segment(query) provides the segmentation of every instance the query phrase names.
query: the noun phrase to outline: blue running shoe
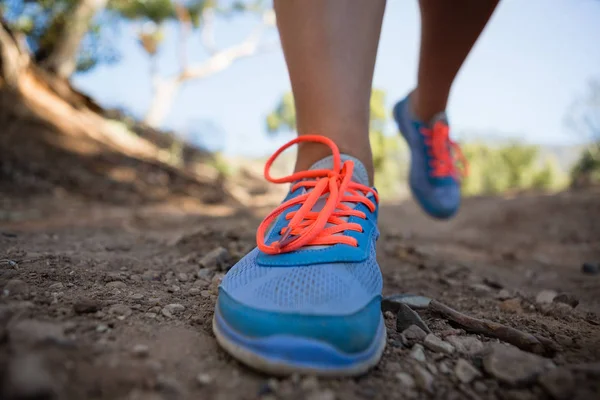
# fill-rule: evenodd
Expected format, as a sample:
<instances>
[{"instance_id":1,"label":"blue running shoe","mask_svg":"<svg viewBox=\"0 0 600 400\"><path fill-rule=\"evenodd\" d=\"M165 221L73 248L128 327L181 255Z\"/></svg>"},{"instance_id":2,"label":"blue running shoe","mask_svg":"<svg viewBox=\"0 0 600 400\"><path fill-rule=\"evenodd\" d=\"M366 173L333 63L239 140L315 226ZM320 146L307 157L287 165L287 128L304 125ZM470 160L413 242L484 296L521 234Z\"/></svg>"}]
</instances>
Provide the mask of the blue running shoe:
<instances>
[{"instance_id":1,"label":"blue running shoe","mask_svg":"<svg viewBox=\"0 0 600 400\"><path fill-rule=\"evenodd\" d=\"M445 113L441 113L434 117L429 125L415 119L410 108L410 95L396 104L393 110L394 118L411 151L411 162L409 182L412 193L424 211L434 218L446 219L455 215L461 204L460 176L463 173L456 168L457 157L466 169L467 164L458 145L450 139L448 123Z\"/></svg>"},{"instance_id":2,"label":"blue running shoe","mask_svg":"<svg viewBox=\"0 0 600 400\"><path fill-rule=\"evenodd\" d=\"M300 137L285 145L270 158L265 168L265 178L274 183L293 183L285 201L264 219L257 232L257 247L238 262L227 274L221 283L213 321L213 330L219 344L234 357L252 368L275 375L287 375L295 373L329 376L346 376L362 374L379 362L386 343L386 331L380 308L382 285L382 278L375 254L375 243L379 235L377 227L378 195L369 185L365 167L356 159L339 153L337 146L330 139L320 136L310 135ZM311 169L282 178L271 178L269 171L270 165L283 150L301 141L314 141L328 145L334 154L313 165Z\"/></svg>"}]
</instances>

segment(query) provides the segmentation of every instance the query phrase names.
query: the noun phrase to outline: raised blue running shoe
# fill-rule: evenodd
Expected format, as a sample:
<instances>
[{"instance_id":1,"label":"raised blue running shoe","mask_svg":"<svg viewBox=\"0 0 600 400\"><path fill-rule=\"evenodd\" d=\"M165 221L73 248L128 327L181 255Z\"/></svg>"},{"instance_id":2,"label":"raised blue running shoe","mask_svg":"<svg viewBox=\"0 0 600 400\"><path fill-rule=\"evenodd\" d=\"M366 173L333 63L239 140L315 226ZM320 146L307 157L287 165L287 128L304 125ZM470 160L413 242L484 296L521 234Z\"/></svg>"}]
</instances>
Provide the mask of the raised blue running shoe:
<instances>
[{"instance_id":1,"label":"raised blue running shoe","mask_svg":"<svg viewBox=\"0 0 600 400\"><path fill-rule=\"evenodd\" d=\"M393 110L393 114L401 133L406 140L411 152L411 161L409 183L412 192L417 201L426 213L435 218L446 219L455 215L461 204L460 176L463 173L456 168L457 158L466 169L467 164L458 145L450 139L448 122L445 113L440 113L434 117L431 123L427 124L417 120L413 117L410 105L409 95L405 99L396 104Z\"/></svg>"},{"instance_id":2,"label":"raised blue running shoe","mask_svg":"<svg viewBox=\"0 0 600 400\"><path fill-rule=\"evenodd\" d=\"M238 262L227 274L220 285L213 323L213 330L220 345L235 358L253 368L276 375L296 373L326 376L346 376L362 374L379 362L386 343L386 331L380 308L382 285L382 278L375 254L375 243L379 235L377 227L378 195L374 188L369 187L367 172L359 160L340 154L336 145L329 138L312 135L300 137L285 145L270 158L265 168L265 177L273 183L293 183L283 203L267 216L257 231L257 247ZM311 169L282 178L270 178L269 169L274 160L283 150L301 141L314 141L328 145L334 154L314 164Z\"/></svg>"}]
</instances>

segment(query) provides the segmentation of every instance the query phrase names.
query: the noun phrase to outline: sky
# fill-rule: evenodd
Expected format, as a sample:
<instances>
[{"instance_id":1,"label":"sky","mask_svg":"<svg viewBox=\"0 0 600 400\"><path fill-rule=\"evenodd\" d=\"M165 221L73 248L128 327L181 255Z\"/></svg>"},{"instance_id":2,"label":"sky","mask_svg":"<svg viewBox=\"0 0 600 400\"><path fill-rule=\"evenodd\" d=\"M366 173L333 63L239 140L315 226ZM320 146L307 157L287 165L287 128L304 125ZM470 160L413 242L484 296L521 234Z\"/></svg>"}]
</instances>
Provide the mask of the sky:
<instances>
[{"instance_id":1,"label":"sky","mask_svg":"<svg viewBox=\"0 0 600 400\"><path fill-rule=\"evenodd\" d=\"M479 132L541 144L570 144L582 140L563 123L569 105L584 94L590 78L600 79L600 0L503 0L459 73L452 90L448 110L453 132L460 139ZM179 93L163 126L185 134L199 130L211 132L205 140L208 145L230 155L261 156L267 155L292 136L287 134L274 139L265 131L265 117L277 104L283 93L290 91L290 83L281 49L277 47L272 51L238 61L226 70L202 80L188 82ZM120 62L101 66L74 78L75 85L98 100L103 106L121 108L141 118L149 105L151 96L150 71L148 57L136 40L134 26L124 25L112 34L112 40L121 56ZM386 90L388 108L408 93L416 83L419 30L418 4L416 0L388 0L376 64L373 87ZM217 44L223 47L238 43L259 23L254 17L238 17L216 23L215 33ZM177 35L173 27L168 27L159 56L159 69L166 77L178 69ZM195 34L188 43L189 62L200 62L206 57L199 39ZM276 31L266 36L266 41L277 40ZM388 132L395 131L390 121Z\"/></svg>"}]
</instances>

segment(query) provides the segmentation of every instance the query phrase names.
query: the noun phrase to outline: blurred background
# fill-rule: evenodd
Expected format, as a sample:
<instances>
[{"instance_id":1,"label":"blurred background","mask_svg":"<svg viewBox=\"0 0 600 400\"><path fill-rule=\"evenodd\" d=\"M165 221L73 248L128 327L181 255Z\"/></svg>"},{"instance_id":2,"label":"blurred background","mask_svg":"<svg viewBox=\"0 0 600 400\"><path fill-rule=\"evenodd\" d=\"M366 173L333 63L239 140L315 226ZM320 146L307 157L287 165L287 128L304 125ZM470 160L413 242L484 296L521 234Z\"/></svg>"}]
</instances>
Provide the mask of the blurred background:
<instances>
[{"instance_id":1,"label":"blurred background","mask_svg":"<svg viewBox=\"0 0 600 400\"><path fill-rule=\"evenodd\" d=\"M80 119L83 108L102 117L103 144L90 131L101 129L98 120L85 122L81 135L101 146L112 143L111 152L146 151L171 166L222 178L249 174L260 177L263 159L293 135L295 116L289 81L276 30L270 1L166 0L2 0L4 87L14 87L40 104L28 106L47 120L59 119L62 125L74 125L64 119ZM466 195L482 195L531 190L557 191L572 186L585 186L600 182L600 49L596 38L600 37L600 2L593 0L534 0L530 1L504 0L469 57L454 86L448 109L456 139L461 143L471 165L471 173L465 182ZM377 171L376 184L387 200L407 197L406 176L408 153L391 120L391 106L415 86L419 37L418 2L405 0L390 0L387 7L373 85L371 134ZM65 140L49 140L48 136L38 138L54 149L44 156L28 154L25 158L16 155L15 140L3 142L2 170L28 171L39 176L32 164L54 162L65 155L64 150L81 155L84 142L67 146ZM31 86L32 77L72 107L70 116L60 115L58 102L45 102L42 88ZM110 168L117 183L125 181L127 173ZM68 184L78 177L65 178L66 171L51 180ZM20 77L8 79L11 67ZM294 160L291 154L284 163L287 169Z\"/></svg>"}]
</instances>

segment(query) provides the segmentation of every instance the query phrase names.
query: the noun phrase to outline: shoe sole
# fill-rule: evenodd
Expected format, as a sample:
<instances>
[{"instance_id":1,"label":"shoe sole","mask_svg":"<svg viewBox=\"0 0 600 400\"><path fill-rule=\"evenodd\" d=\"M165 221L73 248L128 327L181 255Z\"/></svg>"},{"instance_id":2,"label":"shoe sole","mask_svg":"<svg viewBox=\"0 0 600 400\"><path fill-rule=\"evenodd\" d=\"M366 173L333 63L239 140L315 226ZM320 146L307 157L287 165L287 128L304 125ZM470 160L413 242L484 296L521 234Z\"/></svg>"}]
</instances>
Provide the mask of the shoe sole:
<instances>
[{"instance_id":1,"label":"shoe sole","mask_svg":"<svg viewBox=\"0 0 600 400\"><path fill-rule=\"evenodd\" d=\"M280 376L287 376L295 373L328 377L344 377L361 375L379 363L385 348L387 336L383 316L380 321L376 336L369 348L359 354L349 354L341 352L329 344L315 339L301 338L288 335L277 335L261 338L254 338L245 336L231 328L220 315L217 307L213 319L213 331L218 342L229 354L249 367L271 375Z\"/></svg>"}]
</instances>

